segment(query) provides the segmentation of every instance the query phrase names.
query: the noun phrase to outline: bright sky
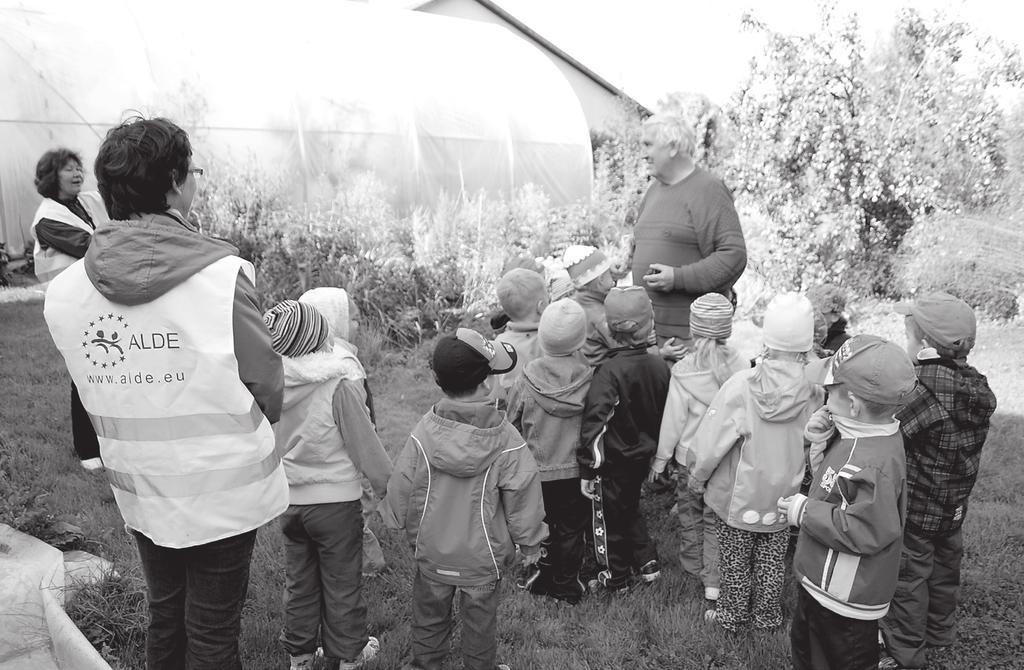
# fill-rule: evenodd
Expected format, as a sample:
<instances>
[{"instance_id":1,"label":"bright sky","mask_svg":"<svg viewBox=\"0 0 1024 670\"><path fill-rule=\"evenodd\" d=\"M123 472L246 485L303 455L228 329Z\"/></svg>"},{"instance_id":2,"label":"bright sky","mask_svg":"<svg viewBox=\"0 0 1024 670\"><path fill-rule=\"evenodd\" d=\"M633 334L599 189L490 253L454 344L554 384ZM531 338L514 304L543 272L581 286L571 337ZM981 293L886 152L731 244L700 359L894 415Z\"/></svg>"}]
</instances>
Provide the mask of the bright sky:
<instances>
[{"instance_id":1,"label":"bright sky","mask_svg":"<svg viewBox=\"0 0 1024 670\"><path fill-rule=\"evenodd\" d=\"M751 57L761 54L759 41L740 29L740 16L748 10L772 28L789 33L810 33L821 23L816 0L496 0L501 7L650 109L663 95L675 91L702 92L722 105L743 80ZM1024 5L1005 0L835 0L839 13L857 12L868 46L892 26L899 7L914 6L927 16L939 8L952 18L959 18L996 37L1018 45L1024 44Z\"/></svg>"}]
</instances>

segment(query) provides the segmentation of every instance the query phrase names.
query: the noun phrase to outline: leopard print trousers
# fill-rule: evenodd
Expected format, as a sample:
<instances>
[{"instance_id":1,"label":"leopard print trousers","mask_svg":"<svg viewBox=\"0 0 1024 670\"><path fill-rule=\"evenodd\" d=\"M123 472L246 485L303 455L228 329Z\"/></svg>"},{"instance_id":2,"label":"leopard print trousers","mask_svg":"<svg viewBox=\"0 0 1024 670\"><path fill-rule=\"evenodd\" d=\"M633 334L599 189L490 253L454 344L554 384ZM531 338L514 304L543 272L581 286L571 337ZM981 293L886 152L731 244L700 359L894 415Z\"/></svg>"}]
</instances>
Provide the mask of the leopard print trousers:
<instances>
[{"instance_id":1,"label":"leopard print trousers","mask_svg":"<svg viewBox=\"0 0 1024 670\"><path fill-rule=\"evenodd\" d=\"M766 533L756 533L734 528L726 524L719 518L717 522L720 555L721 589L716 620L727 630L735 631L741 626L752 624L754 628L773 629L781 626L783 619L781 606L785 572L785 558L790 535L788 530Z\"/></svg>"}]
</instances>

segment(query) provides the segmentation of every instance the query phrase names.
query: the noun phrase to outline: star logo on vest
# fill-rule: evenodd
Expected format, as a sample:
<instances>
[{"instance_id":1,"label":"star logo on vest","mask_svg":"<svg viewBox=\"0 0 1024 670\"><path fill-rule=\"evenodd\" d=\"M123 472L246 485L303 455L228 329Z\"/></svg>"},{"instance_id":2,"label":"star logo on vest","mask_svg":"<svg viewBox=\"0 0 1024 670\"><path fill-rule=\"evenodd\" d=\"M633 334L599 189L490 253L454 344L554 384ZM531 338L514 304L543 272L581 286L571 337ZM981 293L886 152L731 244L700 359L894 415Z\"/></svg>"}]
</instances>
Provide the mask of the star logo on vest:
<instances>
[{"instance_id":1,"label":"star logo on vest","mask_svg":"<svg viewBox=\"0 0 1024 670\"><path fill-rule=\"evenodd\" d=\"M124 316L109 313L100 315L90 322L83 335L81 345L85 352L85 358L90 362L92 367L103 369L111 369L126 361L125 352L128 347L127 334L128 325Z\"/></svg>"}]
</instances>

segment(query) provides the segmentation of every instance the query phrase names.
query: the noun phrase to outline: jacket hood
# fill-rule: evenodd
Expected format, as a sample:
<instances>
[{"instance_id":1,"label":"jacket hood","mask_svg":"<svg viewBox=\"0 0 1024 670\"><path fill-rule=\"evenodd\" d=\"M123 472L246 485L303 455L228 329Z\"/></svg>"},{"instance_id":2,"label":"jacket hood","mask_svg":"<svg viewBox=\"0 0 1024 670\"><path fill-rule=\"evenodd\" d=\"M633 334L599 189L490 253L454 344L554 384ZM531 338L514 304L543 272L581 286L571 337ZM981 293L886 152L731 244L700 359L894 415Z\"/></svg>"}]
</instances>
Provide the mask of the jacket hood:
<instances>
[{"instance_id":1,"label":"jacket hood","mask_svg":"<svg viewBox=\"0 0 1024 670\"><path fill-rule=\"evenodd\" d=\"M710 405L720 386L710 370L699 370L694 367L693 355L684 358L674 365L671 370L673 379L692 397L706 407ZM729 368L734 371L742 370L749 367L738 353L734 352L729 361Z\"/></svg>"},{"instance_id":2,"label":"jacket hood","mask_svg":"<svg viewBox=\"0 0 1024 670\"><path fill-rule=\"evenodd\" d=\"M229 243L208 237L190 228L188 223L173 216L161 214L146 220L113 221L97 229L84 258L86 273L92 283L105 298L119 304L136 305L150 302L161 296L217 260L237 253L237 249Z\"/></svg>"},{"instance_id":3,"label":"jacket hood","mask_svg":"<svg viewBox=\"0 0 1024 670\"><path fill-rule=\"evenodd\" d=\"M488 468L508 444L508 430L514 430L504 417L487 399L465 401L445 398L432 408L420 425L422 429L414 435L420 440L430 466L455 477L475 477Z\"/></svg>"},{"instance_id":4,"label":"jacket hood","mask_svg":"<svg viewBox=\"0 0 1024 670\"><path fill-rule=\"evenodd\" d=\"M315 391L321 384L332 379L360 380L365 378L365 371L356 357L355 352L346 347L342 341L336 339L333 351L320 351L296 357L282 357L285 393L284 394L283 409L291 408Z\"/></svg>"},{"instance_id":5,"label":"jacket hood","mask_svg":"<svg viewBox=\"0 0 1024 670\"><path fill-rule=\"evenodd\" d=\"M805 377L804 365L800 362L763 359L751 374L748 381L755 408L761 419L767 422L786 422L798 417L804 410L813 390Z\"/></svg>"},{"instance_id":6,"label":"jacket hood","mask_svg":"<svg viewBox=\"0 0 1024 670\"><path fill-rule=\"evenodd\" d=\"M584 408L586 397L593 374L593 368L577 353L571 356L561 357L546 356L530 362L523 371L523 375L525 387L544 411L551 415L564 418L581 414Z\"/></svg>"},{"instance_id":7,"label":"jacket hood","mask_svg":"<svg viewBox=\"0 0 1024 670\"><path fill-rule=\"evenodd\" d=\"M997 404L996 398L989 386L986 377L971 366L937 359L931 364L921 364L917 368L919 380L932 391L934 397L946 410L959 426L987 426Z\"/></svg>"}]
</instances>

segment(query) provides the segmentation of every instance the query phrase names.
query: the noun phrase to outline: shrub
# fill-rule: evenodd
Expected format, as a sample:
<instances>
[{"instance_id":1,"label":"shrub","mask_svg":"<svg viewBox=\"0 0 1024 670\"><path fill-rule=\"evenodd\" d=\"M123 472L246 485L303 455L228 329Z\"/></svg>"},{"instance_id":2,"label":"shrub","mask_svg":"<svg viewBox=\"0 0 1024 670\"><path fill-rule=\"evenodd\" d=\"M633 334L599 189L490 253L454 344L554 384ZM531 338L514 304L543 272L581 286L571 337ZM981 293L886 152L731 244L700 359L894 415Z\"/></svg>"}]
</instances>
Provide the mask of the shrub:
<instances>
[{"instance_id":1,"label":"shrub","mask_svg":"<svg viewBox=\"0 0 1024 670\"><path fill-rule=\"evenodd\" d=\"M990 216L935 215L921 218L906 237L897 264L898 285L904 294L941 290L957 295L980 311L994 318L1010 319L1019 314L1019 297L1024 289L1024 272L1020 268L1020 260L1024 255L1024 232L1003 220Z\"/></svg>"}]
</instances>

